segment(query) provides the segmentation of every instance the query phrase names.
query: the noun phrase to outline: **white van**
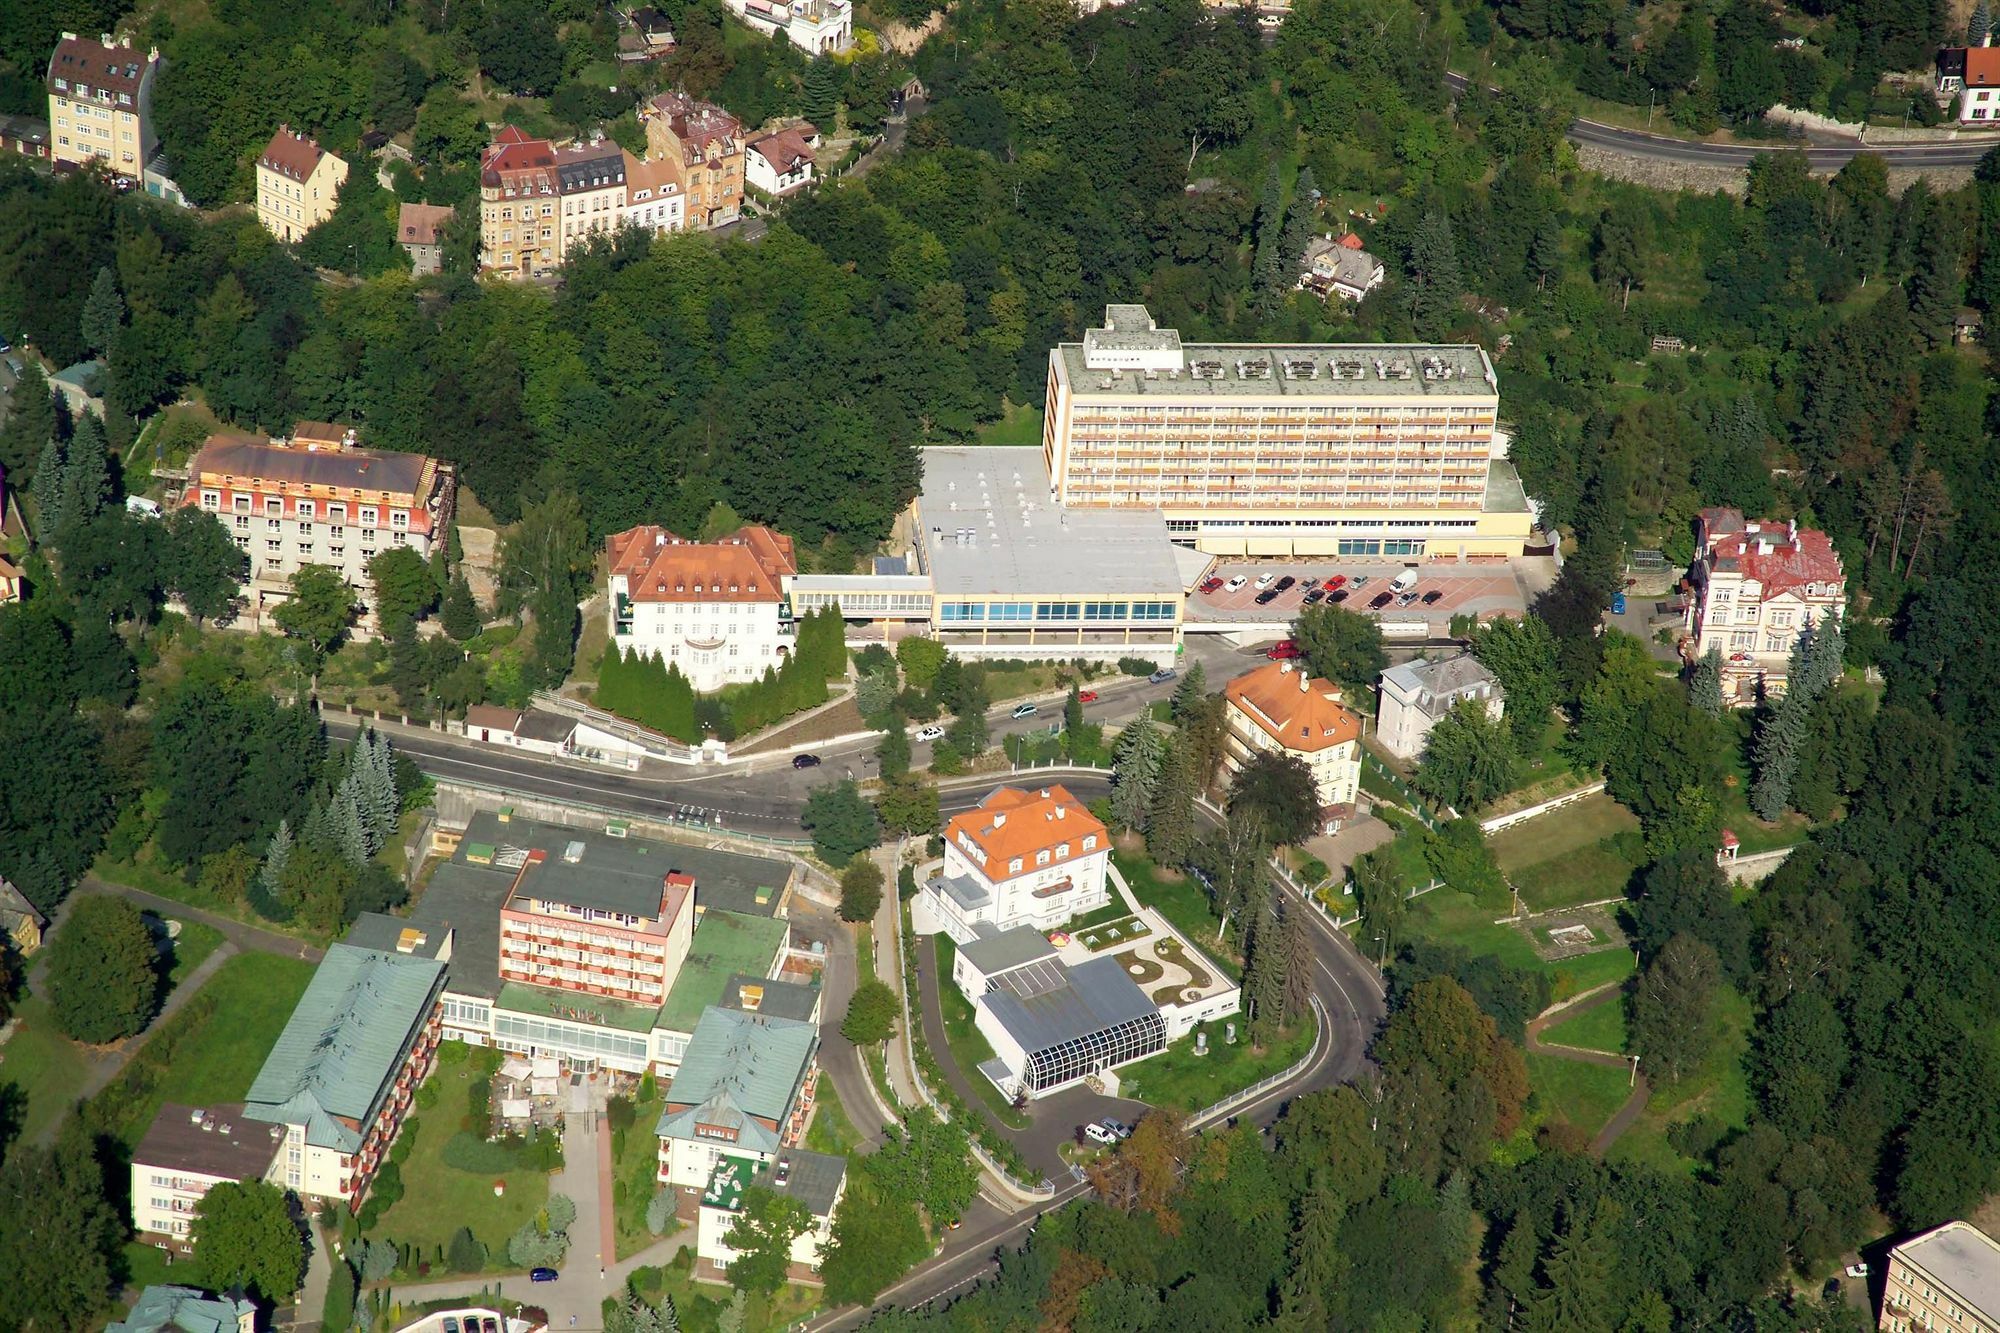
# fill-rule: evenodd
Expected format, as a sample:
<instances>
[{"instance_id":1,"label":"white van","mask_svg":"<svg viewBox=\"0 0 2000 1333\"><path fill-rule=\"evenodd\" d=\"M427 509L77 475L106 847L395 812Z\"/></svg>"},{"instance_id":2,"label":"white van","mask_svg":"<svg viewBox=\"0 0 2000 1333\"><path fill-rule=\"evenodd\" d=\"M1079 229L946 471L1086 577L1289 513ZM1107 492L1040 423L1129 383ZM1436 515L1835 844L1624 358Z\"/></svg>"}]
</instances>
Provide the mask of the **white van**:
<instances>
[{"instance_id":1,"label":"white van","mask_svg":"<svg viewBox=\"0 0 2000 1333\"><path fill-rule=\"evenodd\" d=\"M162 515L162 507L156 502L143 496L132 495L125 498L127 512L156 519Z\"/></svg>"},{"instance_id":2,"label":"white van","mask_svg":"<svg viewBox=\"0 0 2000 1333\"><path fill-rule=\"evenodd\" d=\"M1416 567L1412 566L1406 568L1395 577L1389 587L1389 591L1395 594L1400 595L1407 592L1415 587L1419 581L1419 574Z\"/></svg>"}]
</instances>

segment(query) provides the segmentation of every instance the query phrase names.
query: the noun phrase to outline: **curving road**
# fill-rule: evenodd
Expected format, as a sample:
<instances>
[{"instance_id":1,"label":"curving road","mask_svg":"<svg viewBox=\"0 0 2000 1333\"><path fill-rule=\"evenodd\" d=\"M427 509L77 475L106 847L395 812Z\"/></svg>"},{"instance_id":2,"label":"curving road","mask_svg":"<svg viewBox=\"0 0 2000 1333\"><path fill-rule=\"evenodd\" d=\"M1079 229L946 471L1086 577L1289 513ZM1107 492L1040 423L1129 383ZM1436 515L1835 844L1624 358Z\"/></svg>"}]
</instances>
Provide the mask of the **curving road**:
<instances>
[{"instance_id":1,"label":"curving road","mask_svg":"<svg viewBox=\"0 0 2000 1333\"><path fill-rule=\"evenodd\" d=\"M1836 145L1787 143L1767 145L1722 144L1691 140L1579 118L1569 125L1566 136L1576 143L1652 160L1693 165L1744 168L1759 155L1803 149L1813 170L1835 171L1852 159L1865 153L1880 156L1889 167L1908 169L1973 167L1992 149L2000 146L2000 136L1919 143L1872 145L1857 141ZM1444 81L1454 92L1464 93L1472 86L1468 76L1447 71Z\"/></svg>"}]
</instances>

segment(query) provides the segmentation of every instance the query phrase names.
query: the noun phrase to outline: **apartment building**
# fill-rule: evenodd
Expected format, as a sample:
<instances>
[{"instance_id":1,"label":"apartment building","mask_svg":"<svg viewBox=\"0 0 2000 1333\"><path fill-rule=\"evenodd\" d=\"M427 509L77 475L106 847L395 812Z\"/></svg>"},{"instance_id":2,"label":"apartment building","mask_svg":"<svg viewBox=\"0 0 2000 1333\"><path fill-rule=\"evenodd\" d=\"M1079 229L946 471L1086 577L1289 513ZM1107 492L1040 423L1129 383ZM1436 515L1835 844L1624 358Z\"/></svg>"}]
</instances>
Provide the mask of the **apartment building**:
<instances>
[{"instance_id":1,"label":"apartment building","mask_svg":"<svg viewBox=\"0 0 2000 1333\"><path fill-rule=\"evenodd\" d=\"M751 524L716 542L689 541L658 525L642 525L607 537L612 642L628 652L636 651L677 667L698 691L713 691L727 684L758 679L790 652L795 627L787 595L797 565L791 538Z\"/></svg>"},{"instance_id":2,"label":"apartment building","mask_svg":"<svg viewBox=\"0 0 2000 1333\"><path fill-rule=\"evenodd\" d=\"M687 227L687 219L683 164L675 157L644 158L625 153L626 201L621 223L655 235L678 233Z\"/></svg>"},{"instance_id":3,"label":"apartment building","mask_svg":"<svg viewBox=\"0 0 2000 1333\"><path fill-rule=\"evenodd\" d=\"M555 150L553 167L559 199L557 235L558 259L594 237L615 232L622 224L627 208L626 153L614 143L601 140L593 143L572 145Z\"/></svg>"},{"instance_id":4,"label":"apartment building","mask_svg":"<svg viewBox=\"0 0 2000 1333\"><path fill-rule=\"evenodd\" d=\"M1892 1247L1878 1327L1886 1333L1915 1333L1946 1329L1953 1333L2000 1333L2000 1244L1964 1221L1954 1221Z\"/></svg>"},{"instance_id":5,"label":"apartment building","mask_svg":"<svg viewBox=\"0 0 2000 1333\"><path fill-rule=\"evenodd\" d=\"M282 1154L270 1178L302 1196L341 1201L357 1209L407 1114L416 1091L433 1067L443 1022L438 999L445 983L446 963L411 949L394 951L338 943L331 945L246 1095L245 1118L283 1127Z\"/></svg>"},{"instance_id":6,"label":"apartment building","mask_svg":"<svg viewBox=\"0 0 2000 1333\"><path fill-rule=\"evenodd\" d=\"M288 596L290 575L308 564L334 569L364 597L372 590L366 564L378 551L406 546L425 558L448 531L454 513L455 473L450 465L427 456L362 448L352 427L322 422L299 422L289 439L265 441L254 437L223 434L210 437L189 463L189 480L180 502L215 514L250 558L250 574L244 589L251 619Z\"/></svg>"},{"instance_id":7,"label":"apartment building","mask_svg":"<svg viewBox=\"0 0 2000 1333\"><path fill-rule=\"evenodd\" d=\"M456 212L450 207L405 202L399 205L397 232L398 243L410 258L413 276L424 276L442 272L442 235L444 228L454 220Z\"/></svg>"},{"instance_id":8,"label":"apartment building","mask_svg":"<svg viewBox=\"0 0 2000 1333\"><path fill-rule=\"evenodd\" d=\"M95 40L64 31L51 57L47 72L52 162L82 166L95 160L120 177L141 179L158 143L151 115L151 101L155 80L162 63L157 47L141 54L126 37L115 42L108 33Z\"/></svg>"},{"instance_id":9,"label":"apartment building","mask_svg":"<svg viewBox=\"0 0 2000 1333\"><path fill-rule=\"evenodd\" d=\"M827 55L848 51L853 45L853 15L850 0L724 0L728 9L752 28L767 36L782 35L796 47L811 56Z\"/></svg>"},{"instance_id":10,"label":"apartment building","mask_svg":"<svg viewBox=\"0 0 2000 1333\"><path fill-rule=\"evenodd\" d=\"M138 1240L179 1256L193 1252L192 1227L199 1201L218 1183L265 1179L276 1168L285 1137L285 1127L246 1119L241 1102L198 1108L170 1102L163 1105L133 1153L130 1171L130 1214Z\"/></svg>"},{"instance_id":11,"label":"apartment building","mask_svg":"<svg viewBox=\"0 0 2000 1333\"><path fill-rule=\"evenodd\" d=\"M1326 680L1312 677L1302 663L1273 662L1232 680L1225 686L1224 768L1234 775L1260 753L1284 753L1300 759L1312 773L1326 831L1332 831L1354 813L1360 773L1360 721L1343 703L1340 689Z\"/></svg>"},{"instance_id":12,"label":"apartment building","mask_svg":"<svg viewBox=\"0 0 2000 1333\"><path fill-rule=\"evenodd\" d=\"M481 214L481 269L504 278L526 278L544 274L559 266L563 256L557 236L558 198L555 151L548 141L531 137L515 126L501 128L482 155L480 182Z\"/></svg>"},{"instance_id":13,"label":"apartment building","mask_svg":"<svg viewBox=\"0 0 2000 1333\"><path fill-rule=\"evenodd\" d=\"M1826 532L1771 520L1746 522L1740 509L1717 507L1702 510L1697 519L1697 554L1689 572L1694 591L1688 600L1686 655L1697 660L1713 649L1721 653L1724 695L1744 707L1755 702L1760 688L1770 696L1782 695L1794 645L1815 623L1844 615L1845 591L1843 566Z\"/></svg>"},{"instance_id":14,"label":"apartment building","mask_svg":"<svg viewBox=\"0 0 2000 1333\"><path fill-rule=\"evenodd\" d=\"M694 931L694 877L666 870L646 854L571 837L560 847L513 848L520 867L501 911L500 974L502 980L655 1008L664 1003L687 956Z\"/></svg>"},{"instance_id":15,"label":"apartment building","mask_svg":"<svg viewBox=\"0 0 2000 1333\"><path fill-rule=\"evenodd\" d=\"M349 167L343 159L322 149L312 138L297 134L282 124L258 159L256 170L256 209L259 222L278 239L289 242L301 239L307 232L332 216L337 204L337 193L348 177Z\"/></svg>"},{"instance_id":16,"label":"apartment building","mask_svg":"<svg viewBox=\"0 0 2000 1333\"><path fill-rule=\"evenodd\" d=\"M1108 306L1104 326L1051 350L1043 449L1054 501L1070 509L1158 509L1174 542L1222 555L1397 557L1519 556L1534 524L1531 510L1497 427L1498 379L1484 350L1470 345L1184 344L1176 330L1159 328L1143 305Z\"/></svg>"},{"instance_id":17,"label":"apartment building","mask_svg":"<svg viewBox=\"0 0 2000 1333\"><path fill-rule=\"evenodd\" d=\"M745 177L744 140L740 121L722 109L677 90L657 96L640 108L640 119L647 136L647 158L676 161L682 166L686 227L699 231L737 220L741 209Z\"/></svg>"},{"instance_id":18,"label":"apartment building","mask_svg":"<svg viewBox=\"0 0 2000 1333\"><path fill-rule=\"evenodd\" d=\"M688 1195L708 1188L723 1157L736 1157L760 1165L799 1145L814 1106L817 1078L818 1027L810 1023L712 1006L703 1011L679 1068L667 1089L665 1107L656 1127L659 1143L657 1180Z\"/></svg>"},{"instance_id":19,"label":"apartment building","mask_svg":"<svg viewBox=\"0 0 2000 1333\"><path fill-rule=\"evenodd\" d=\"M918 897L926 918L919 933L942 930L961 946L978 936L1028 926L1045 932L1110 902L1107 880L1110 840L1104 825L1074 796L1060 784L1032 790L1003 786L990 793L976 808L949 819L944 830L944 855L940 873Z\"/></svg>"},{"instance_id":20,"label":"apartment building","mask_svg":"<svg viewBox=\"0 0 2000 1333\"><path fill-rule=\"evenodd\" d=\"M1463 700L1477 703L1489 718L1498 719L1504 713L1504 693L1495 677L1468 651L1434 659L1414 661L1385 669L1380 676L1376 733L1382 745L1399 758L1417 760L1422 754L1433 726Z\"/></svg>"},{"instance_id":21,"label":"apartment building","mask_svg":"<svg viewBox=\"0 0 2000 1333\"><path fill-rule=\"evenodd\" d=\"M832 1216L844 1194L846 1159L794 1147L781 1152L775 1160L758 1163L749 1158L724 1153L718 1158L711 1179L699 1199L696 1230L696 1258L699 1266L714 1271L697 1273L699 1277L723 1276L739 1254L726 1240L741 1210L744 1195L752 1188L760 1188L802 1204L808 1217L807 1227L791 1241L787 1281L814 1283L831 1237Z\"/></svg>"}]
</instances>

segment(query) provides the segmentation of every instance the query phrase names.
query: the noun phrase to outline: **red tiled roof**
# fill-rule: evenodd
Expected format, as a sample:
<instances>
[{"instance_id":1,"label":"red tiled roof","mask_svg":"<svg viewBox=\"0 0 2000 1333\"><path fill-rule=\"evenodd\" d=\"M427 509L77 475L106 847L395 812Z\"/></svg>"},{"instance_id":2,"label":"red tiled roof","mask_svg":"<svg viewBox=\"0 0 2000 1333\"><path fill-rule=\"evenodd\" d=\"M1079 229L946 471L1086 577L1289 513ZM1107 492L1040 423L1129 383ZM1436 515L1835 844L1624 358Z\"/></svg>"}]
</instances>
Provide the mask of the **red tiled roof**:
<instances>
[{"instance_id":1,"label":"red tiled roof","mask_svg":"<svg viewBox=\"0 0 2000 1333\"><path fill-rule=\"evenodd\" d=\"M310 178L325 153L311 138L294 133L282 123L261 155L259 165L295 181L303 182Z\"/></svg>"},{"instance_id":2,"label":"red tiled roof","mask_svg":"<svg viewBox=\"0 0 2000 1333\"><path fill-rule=\"evenodd\" d=\"M1744 531L1724 536L1712 543L1710 559L1715 568L1736 573L1761 585L1763 601L1788 592L1801 592L1809 583L1840 584L1844 581L1844 569L1827 533L1813 529L1796 529L1769 521L1747 525Z\"/></svg>"},{"instance_id":3,"label":"red tiled roof","mask_svg":"<svg viewBox=\"0 0 2000 1333\"><path fill-rule=\"evenodd\" d=\"M633 602L745 602L778 603L782 598L782 578L798 572L792 539L762 526L747 525L719 542L690 542L657 525L642 525L608 537L606 545L611 574L626 576L629 596Z\"/></svg>"},{"instance_id":4,"label":"red tiled roof","mask_svg":"<svg viewBox=\"0 0 2000 1333\"><path fill-rule=\"evenodd\" d=\"M50 82L61 78L73 93L79 85L92 89L93 93L126 94L135 111L141 84L153 55L139 51L127 43L111 44L88 38L66 35L52 52L47 73Z\"/></svg>"},{"instance_id":5,"label":"red tiled roof","mask_svg":"<svg viewBox=\"0 0 2000 1333\"><path fill-rule=\"evenodd\" d=\"M1365 248L1363 240L1356 233L1348 232L1339 239L1338 243L1341 247L1352 250L1361 250Z\"/></svg>"},{"instance_id":6,"label":"red tiled roof","mask_svg":"<svg viewBox=\"0 0 2000 1333\"><path fill-rule=\"evenodd\" d=\"M816 156L800 129L786 129L749 141L745 150L757 152L780 174L786 174L796 169L799 163L812 164Z\"/></svg>"},{"instance_id":7,"label":"red tiled roof","mask_svg":"<svg viewBox=\"0 0 2000 1333\"><path fill-rule=\"evenodd\" d=\"M1033 791L1004 786L989 794L975 809L953 817L947 824L945 841L955 843L962 832L987 855L983 871L995 883L1036 870L1036 853L1050 851L1052 866L1107 850L1109 843L1105 826L1064 787L1059 784ZM1021 858L1023 870L1009 873L1006 866L1013 858ZM1094 835L1097 839L1090 852L1083 851L1083 838ZM1066 843L1069 854L1061 854Z\"/></svg>"},{"instance_id":8,"label":"red tiled roof","mask_svg":"<svg viewBox=\"0 0 2000 1333\"><path fill-rule=\"evenodd\" d=\"M512 186L518 193L551 194L555 192L555 153L548 141L532 138L515 126L507 126L498 132L482 156L481 185L489 187Z\"/></svg>"},{"instance_id":9,"label":"red tiled roof","mask_svg":"<svg viewBox=\"0 0 2000 1333\"><path fill-rule=\"evenodd\" d=\"M404 203L399 206L398 241L406 245L437 245L439 230L456 215L451 207L412 203Z\"/></svg>"},{"instance_id":10,"label":"red tiled roof","mask_svg":"<svg viewBox=\"0 0 2000 1333\"><path fill-rule=\"evenodd\" d=\"M1968 88L1984 88L2000 86L2000 46L1969 48L1966 53L1965 83Z\"/></svg>"},{"instance_id":11,"label":"red tiled roof","mask_svg":"<svg viewBox=\"0 0 2000 1333\"><path fill-rule=\"evenodd\" d=\"M741 122L716 105L694 99L684 92L674 91L656 96L647 106L656 113L665 116L675 136L681 140L688 160L692 162L705 161L710 143L717 143L725 155L740 151Z\"/></svg>"}]
</instances>

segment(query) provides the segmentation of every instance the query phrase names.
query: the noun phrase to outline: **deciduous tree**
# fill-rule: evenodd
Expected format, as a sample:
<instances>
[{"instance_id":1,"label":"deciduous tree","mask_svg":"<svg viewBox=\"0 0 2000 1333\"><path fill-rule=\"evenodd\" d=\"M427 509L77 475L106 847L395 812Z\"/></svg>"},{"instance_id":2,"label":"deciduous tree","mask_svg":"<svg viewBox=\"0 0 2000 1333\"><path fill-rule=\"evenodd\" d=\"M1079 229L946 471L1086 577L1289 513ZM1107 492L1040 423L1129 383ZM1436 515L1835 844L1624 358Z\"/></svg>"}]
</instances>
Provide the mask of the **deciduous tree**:
<instances>
[{"instance_id":1,"label":"deciduous tree","mask_svg":"<svg viewBox=\"0 0 2000 1333\"><path fill-rule=\"evenodd\" d=\"M55 932L48 963L49 996L56 1023L70 1036L81 1042L100 1044L119 1040L141 1031L157 1009L159 985L158 952L152 934L138 908L123 899L94 895L79 900Z\"/></svg>"},{"instance_id":2,"label":"deciduous tree","mask_svg":"<svg viewBox=\"0 0 2000 1333\"><path fill-rule=\"evenodd\" d=\"M1304 608L1292 628L1292 637L1303 652L1304 662L1313 675L1359 692L1368 690L1387 663L1378 620L1324 602L1318 606Z\"/></svg>"},{"instance_id":3,"label":"deciduous tree","mask_svg":"<svg viewBox=\"0 0 2000 1333\"><path fill-rule=\"evenodd\" d=\"M211 1187L197 1204L192 1234L207 1285L218 1292L240 1287L275 1305L288 1303L302 1280L306 1265L306 1247L300 1227L294 1220L289 1199L283 1190L258 1179L240 1182L224 1181Z\"/></svg>"}]
</instances>

